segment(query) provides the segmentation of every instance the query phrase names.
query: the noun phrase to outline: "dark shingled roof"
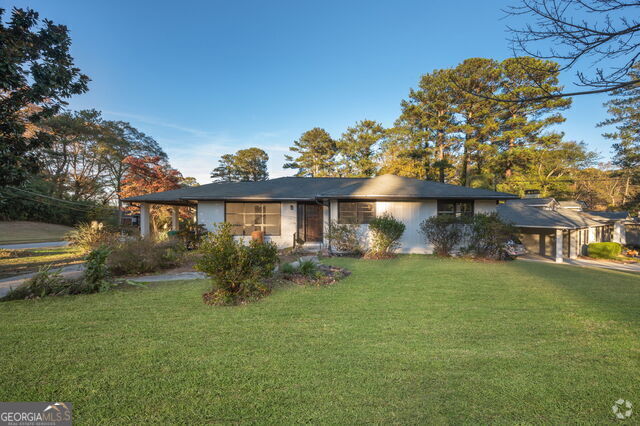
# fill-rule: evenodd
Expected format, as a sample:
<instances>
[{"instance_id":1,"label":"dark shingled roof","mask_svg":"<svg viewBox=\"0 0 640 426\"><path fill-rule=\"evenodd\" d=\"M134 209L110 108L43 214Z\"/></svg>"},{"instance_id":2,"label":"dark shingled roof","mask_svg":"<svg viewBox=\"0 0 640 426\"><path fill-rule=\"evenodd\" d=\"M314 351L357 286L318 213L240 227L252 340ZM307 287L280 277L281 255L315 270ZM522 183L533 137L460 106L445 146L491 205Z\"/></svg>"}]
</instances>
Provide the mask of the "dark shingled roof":
<instances>
[{"instance_id":1,"label":"dark shingled roof","mask_svg":"<svg viewBox=\"0 0 640 426\"><path fill-rule=\"evenodd\" d=\"M600 226L609 223L612 221L624 219L628 217L628 213L612 212L583 212L570 209L545 210L534 207L530 207L525 204L508 202L497 207L497 212L501 219L514 225L520 227L544 228L567 229L578 229L593 226Z\"/></svg>"},{"instance_id":2,"label":"dark shingled roof","mask_svg":"<svg viewBox=\"0 0 640 426\"><path fill-rule=\"evenodd\" d=\"M255 182L221 182L132 197L122 200L128 202L141 202L175 204L187 204L193 201L218 200L311 200L327 198L432 199L452 198L479 199L515 199L517 195L483 189L471 188L391 175L383 175L373 178L329 178L287 177Z\"/></svg>"}]
</instances>

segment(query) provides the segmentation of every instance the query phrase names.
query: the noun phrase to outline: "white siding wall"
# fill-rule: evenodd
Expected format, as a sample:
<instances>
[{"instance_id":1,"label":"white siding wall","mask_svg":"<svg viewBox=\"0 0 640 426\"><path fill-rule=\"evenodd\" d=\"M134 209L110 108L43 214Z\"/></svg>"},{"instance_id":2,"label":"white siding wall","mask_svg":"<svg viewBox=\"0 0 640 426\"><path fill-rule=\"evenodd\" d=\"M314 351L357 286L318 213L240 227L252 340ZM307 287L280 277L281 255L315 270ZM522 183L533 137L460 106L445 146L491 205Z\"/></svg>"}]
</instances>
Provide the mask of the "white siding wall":
<instances>
[{"instance_id":1,"label":"white siding wall","mask_svg":"<svg viewBox=\"0 0 640 426\"><path fill-rule=\"evenodd\" d=\"M495 200L476 200L474 204L474 213L480 213L487 214L491 213L496 212L496 209L497 205Z\"/></svg>"},{"instance_id":2,"label":"white siding wall","mask_svg":"<svg viewBox=\"0 0 640 426\"><path fill-rule=\"evenodd\" d=\"M297 213L297 202L281 202L281 231L280 236L266 236L265 241L272 241L277 244L279 248L285 248L293 246L293 235L296 231ZM212 230L212 224L224 221L224 202L220 201L212 202L199 202L198 207L198 223L204 225L208 230ZM251 236L241 236L235 238L240 240L249 241Z\"/></svg>"},{"instance_id":3,"label":"white siding wall","mask_svg":"<svg viewBox=\"0 0 640 426\"><path fill-rule=\"evenodd\" d=\"M416 202L384 202L380 201L376 203L376 214L380 215L386 212L391 214L397 219L404 223L406 227L400 242L399 253L414 253L427 254L432 253L432 248L431 244L427 244L423 235L420 231L420 224L424 219L437 214L437 202L433 200Z\"/></svg>"},{"instance_id":4,"label":"white siding wall","mask_svg":"<svg viewBox=\"0 0 640 426\"><path fill-rule=\"evenodd\" d=\"M418 225L425 219L437 214L437 200L426 200L424 201L401 201L396 202L386 201L377 201L376 206L376 214L380 215L387 211L405 224L406 229L401 240L398 252L405 253L417 253L428 254L432 253L432 246L426 243ZM291 247L293 243L293 236L297 228L297 202L281 202L281 236L265 236L266 241L273 241L281 248ZM224 221L224 202L218 201L200 202L198 206L198 223L203 225L210 230L213 224ZM323 208L324 235L328 233L329 220L338 221L338 204L337 200L332 200L329 208ZM496 210L496 202L492 200L477 200L474 207L476 213L489 213ZM367 225L361 225L364 245L368 245L370 236ZM236 238L248 241L250 236ZM325 245L329 242L325 239Z\"/></svg>"}]
</instances>

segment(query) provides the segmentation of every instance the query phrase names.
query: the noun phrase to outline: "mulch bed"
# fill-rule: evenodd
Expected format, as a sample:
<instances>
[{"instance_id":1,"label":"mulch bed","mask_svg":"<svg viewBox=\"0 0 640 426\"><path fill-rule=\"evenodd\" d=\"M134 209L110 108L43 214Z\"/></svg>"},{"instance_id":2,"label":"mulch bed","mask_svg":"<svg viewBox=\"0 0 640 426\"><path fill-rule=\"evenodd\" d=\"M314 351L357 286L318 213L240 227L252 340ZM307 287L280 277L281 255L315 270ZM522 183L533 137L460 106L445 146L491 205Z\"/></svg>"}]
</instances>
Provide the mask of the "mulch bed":
<instances>
[{"instance_id":1,"label":"mulch bed","mask_svg":"<svg viewBox=\"0 0 640 426\"><path fill-rule=\"evenodd\" d=\"M317 266L319 274L316 276L309 276L298 273L281 275L280 279L299 285L305 285L322 286L335 284L338 281L350 275L351 272L343 268L335 266L321 264Z\"/></svg>"}]
</instances>

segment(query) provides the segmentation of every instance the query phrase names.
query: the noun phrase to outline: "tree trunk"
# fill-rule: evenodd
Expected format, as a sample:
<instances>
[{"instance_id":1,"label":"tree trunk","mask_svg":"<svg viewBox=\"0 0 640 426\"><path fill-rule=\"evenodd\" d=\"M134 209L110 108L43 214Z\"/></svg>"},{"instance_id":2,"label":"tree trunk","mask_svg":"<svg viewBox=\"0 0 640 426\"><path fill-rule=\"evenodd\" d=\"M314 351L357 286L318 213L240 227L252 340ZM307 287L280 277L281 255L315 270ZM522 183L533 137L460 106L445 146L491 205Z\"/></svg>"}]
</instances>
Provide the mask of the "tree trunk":
<instances>
[{"instance_id":1,"label":"tree trunk","mask_svg":"<svg viewBox=\"0 0 640 426\"><path fill-rule=\"evenodd\" d=\"M462 160L461 181L461 185L463 186L467 186L468 184L468 168L469 156L467 143L468 143L469 136L465 134L465 138L464 147Z\"/></svg>"},{"instance_id":2,"label":"tree trunk","mask_svg":"<svg viewBox=\"0 0 640 426\"><path fill-rule=\"evenodd\" d=\"M505 178L507 178L507 179L512 176L512 167L513 165L510 159L507 159L507 162L505 172ZM512 137L509 141L509 151L515 146L515 142L513 138Z\"/></svg>"},{"instance_id":3,"label":"tree trunk","mask_svg":"<svg viewBox=\"0 0 640 426\"><path fill-rule=\"evenodd\" d=\"M629 193L630 180L630 176L627 176L626 182L625 185L625 189L623 195L622 204L623 206L626 205Z\"/></svg>"}]
</instances>

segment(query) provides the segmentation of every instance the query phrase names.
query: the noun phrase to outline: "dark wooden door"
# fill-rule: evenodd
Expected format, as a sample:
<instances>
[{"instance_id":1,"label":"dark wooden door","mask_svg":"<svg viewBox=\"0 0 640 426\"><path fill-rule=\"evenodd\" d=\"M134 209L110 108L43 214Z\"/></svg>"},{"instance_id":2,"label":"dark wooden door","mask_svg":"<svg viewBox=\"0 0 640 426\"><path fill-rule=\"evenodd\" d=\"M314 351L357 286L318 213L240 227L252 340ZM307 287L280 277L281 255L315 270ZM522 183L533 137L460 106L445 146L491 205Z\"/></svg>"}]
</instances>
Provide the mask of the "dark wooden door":
<instances>
[{"instance_id":1,"label":"dark wooden door","mask_svg":"<svg viewBox=\"0 0 640 426\"><path fill-rule=\"evenodd\" d=\"M305 240L311 242L317 242L322 241L323 234L322 219L322 206L315 204L305 204L305 232L306 236Z\"/></svg>"},{"instance_id":2,"label":"dark wooden door","mask_svg":"<svg viewBox=\"0 0 640 426\"><path fill-rule=\"evenodd\" d=\"M302 241L309 242L318 242L322 241L323 235L323 215L322 206L314 203L298 203L298 212L297 216L298 224L297 228L298 236Z\"/></svg>"}]
</instances>

